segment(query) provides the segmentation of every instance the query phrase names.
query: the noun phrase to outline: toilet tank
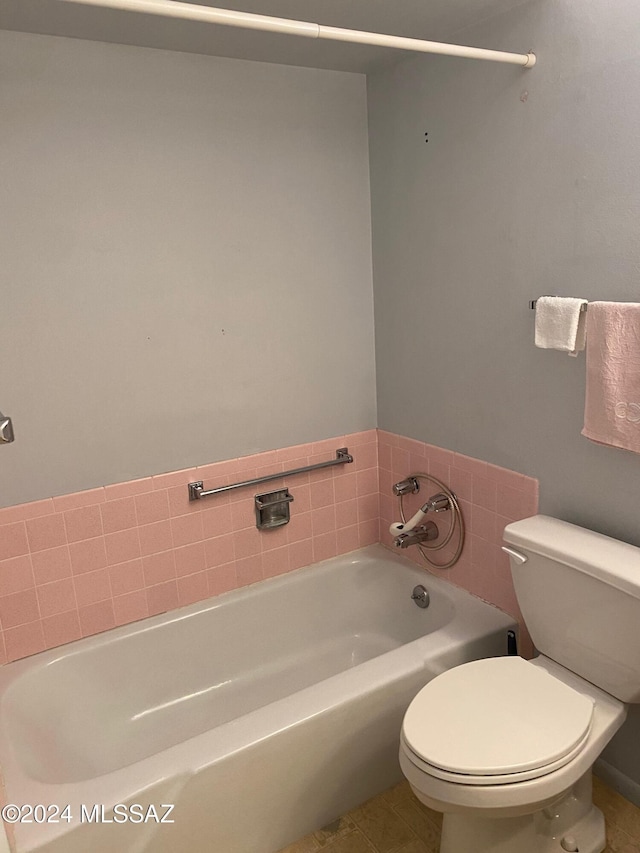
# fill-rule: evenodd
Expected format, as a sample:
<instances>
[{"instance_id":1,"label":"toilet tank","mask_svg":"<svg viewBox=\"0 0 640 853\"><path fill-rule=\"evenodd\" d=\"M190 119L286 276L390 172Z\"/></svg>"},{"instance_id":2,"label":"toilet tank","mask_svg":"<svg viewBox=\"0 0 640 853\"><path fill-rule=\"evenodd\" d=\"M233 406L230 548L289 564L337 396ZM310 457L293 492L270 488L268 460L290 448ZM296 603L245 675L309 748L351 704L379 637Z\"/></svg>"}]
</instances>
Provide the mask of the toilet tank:
<instances>
[{"instance_id":1,"label":"toilet tank","mask_svg":"<svg viewBox=\"0 0 640 853\"><path fill-rule=\"evenodd\" d=\"M505 549L509 554L515 591L526 625L539 652L624 702L640 703L640 548L551 517L538 515L508 525L504 532Z\"/></svg>"}]
</instances>

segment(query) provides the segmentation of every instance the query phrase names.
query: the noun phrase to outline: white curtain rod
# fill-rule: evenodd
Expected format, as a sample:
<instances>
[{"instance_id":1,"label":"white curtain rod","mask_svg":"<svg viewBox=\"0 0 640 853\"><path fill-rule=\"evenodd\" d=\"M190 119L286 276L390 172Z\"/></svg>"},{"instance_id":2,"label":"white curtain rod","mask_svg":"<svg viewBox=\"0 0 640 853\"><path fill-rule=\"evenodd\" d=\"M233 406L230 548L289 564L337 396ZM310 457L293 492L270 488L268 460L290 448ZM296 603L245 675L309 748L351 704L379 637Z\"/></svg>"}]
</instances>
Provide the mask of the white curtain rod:
<instances>
[{"instance_id":1,"label":"white curtain rod","mask_svg":"<svg viewBox=\"0 0 640 853\"><path fill-rule=\"evenodd\" d=\"M316 39L326 39L413 51L446 55L514 64L530 69L536 64L535 53L520 54L497 51L362 31L330 27L307 22L210 7L170 0L62 0L62 2L164 16L229 26L295 35Z\"/></svg>"}]
</instances>

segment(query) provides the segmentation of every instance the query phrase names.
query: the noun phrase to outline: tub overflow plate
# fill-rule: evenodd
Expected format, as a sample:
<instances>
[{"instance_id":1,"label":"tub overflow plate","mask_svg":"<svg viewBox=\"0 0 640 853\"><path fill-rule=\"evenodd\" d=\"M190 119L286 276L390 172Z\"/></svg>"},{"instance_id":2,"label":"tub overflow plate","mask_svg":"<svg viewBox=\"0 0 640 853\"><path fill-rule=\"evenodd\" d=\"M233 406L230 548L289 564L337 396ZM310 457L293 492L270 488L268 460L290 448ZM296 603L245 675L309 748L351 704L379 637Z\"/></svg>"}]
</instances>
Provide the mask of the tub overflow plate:
<instances>
[{"instance_id":1,"label":"tub overflow plate","mask_svg":"<svg viewBox=\"0 0 640 853\"><path fill-rule=\"evenodd\" d=\"M411 597L414 601L416 605L423 609L428 607L430 603L430 598L428 590L421 584L414 587Z\"/></svg>"}]
</instances>

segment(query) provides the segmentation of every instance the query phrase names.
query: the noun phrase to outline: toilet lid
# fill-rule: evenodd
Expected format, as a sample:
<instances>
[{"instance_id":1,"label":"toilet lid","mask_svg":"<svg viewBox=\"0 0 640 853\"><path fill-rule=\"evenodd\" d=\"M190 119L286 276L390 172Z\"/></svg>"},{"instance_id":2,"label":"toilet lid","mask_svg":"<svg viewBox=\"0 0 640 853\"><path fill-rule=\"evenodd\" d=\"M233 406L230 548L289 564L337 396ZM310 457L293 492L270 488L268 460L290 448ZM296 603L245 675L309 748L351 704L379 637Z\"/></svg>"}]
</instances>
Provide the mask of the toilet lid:
<instances>
[{"instance_id":1,"label":"toilet lid","mask_svg":"<svg viewBox=\"0 0 640 853\"><path fill-rule=\"evenodd\" d=\"M568 761L589 732L593 713L593 701L557 679L540 667L515 656L474 661L451 669L431 681L418 693L407 710L403 725L403 737L410 749L427 764L446 771L474 776L501 776L556 765L566 756Z\"/></svg>"}]
</instances>

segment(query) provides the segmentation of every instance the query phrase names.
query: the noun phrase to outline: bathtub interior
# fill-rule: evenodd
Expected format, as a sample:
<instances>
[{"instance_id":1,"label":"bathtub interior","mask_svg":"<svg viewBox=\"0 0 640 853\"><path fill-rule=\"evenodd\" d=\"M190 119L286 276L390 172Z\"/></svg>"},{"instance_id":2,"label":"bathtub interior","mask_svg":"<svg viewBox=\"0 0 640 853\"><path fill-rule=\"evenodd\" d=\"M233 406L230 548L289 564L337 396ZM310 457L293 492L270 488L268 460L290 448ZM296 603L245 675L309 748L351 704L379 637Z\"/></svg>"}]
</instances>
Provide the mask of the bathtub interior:
<instances>
[{"instance_id":1,"label":"bathtub interior","mask_svg":"<svg viewBox=\"0 0 640 853\"><path fill-rule=\"evenodd\" d=\"M172 614L70 646L62 653L48 652L36 666L30 664L6 685L1 701L4 733L32 779L55 784L91 779L129 765L388 652L447 625L456 610L445 588L431 588L432 604L426 611L415 606L410 597L414 584L425 580L425 574L388 554L382 563L375 548L365 550L310 567Z\"/></svg>"}]
</instances>

